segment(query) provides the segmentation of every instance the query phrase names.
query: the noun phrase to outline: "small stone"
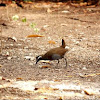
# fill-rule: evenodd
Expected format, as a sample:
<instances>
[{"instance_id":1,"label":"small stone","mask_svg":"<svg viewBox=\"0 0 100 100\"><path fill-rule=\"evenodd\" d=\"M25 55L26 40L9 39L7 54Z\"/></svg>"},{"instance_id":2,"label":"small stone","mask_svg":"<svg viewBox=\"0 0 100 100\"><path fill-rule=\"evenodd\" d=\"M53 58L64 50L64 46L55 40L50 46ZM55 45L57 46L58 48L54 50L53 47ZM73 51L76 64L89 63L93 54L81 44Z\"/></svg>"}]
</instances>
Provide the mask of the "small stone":
<instances>
[{"instance_id":1,"label":"small stone","mask_svg":"<svg viewBox=\"0 0 100 100\"><path fill-rule=\"evenodd\" d=\"M18 46L21 46L23 44L18 44Z\"/></svg>"},{"instance_id":2,"label":"small stone","mask_svg":"<svg viewBox=\"0 0 100 100\"><path fill-rule=\"evenodd\" d=\"M78 26L79 27L81 27L80 23Z\"/></svg>"},{"instance_id":3,"label":"small stone","mask_svg":"<svg viewBox=\"0 0 100 100\"><path fill-rule=\"evenodd\" d=\"M34 59L34 57L31 57L30 60L33 61Z\"/></svg>"},{"instance_id":4,"label":"small stone","mask_svg":"<svg viewBox=\"0 0 100 100\"><path fill-rule=\"evenodd\" d=\"M6 56L9 56L9 52L6 52Z\"/></svg>"},{"instance_id":5,"label":"small stone","mask_svg":"<svg viewBox=\"0 0 100 100\"><path fill-rule=\"evenodd\" d=\"M65 23L61 24L61 26L68 26L68 24L63 24Z\"/></svg>"},{"instance_id":6,"label":"small stone","mask_svg":"<svg viewBox=\"0 0 100 100\"><path fill-rule=\"evenodd\" d=\"M96 49L96 51L100 51L99 49Z\"/></svg>"},{"instance_id":7,"label":"small stone","mask_svg":"<svg viewBox=\"0 0 100 100\"><path fill-rule=\"evenodd\" d=\"M24 48L24 49L28 49L28 46L27 46L25 47Z\"/></svg>"},{"instance_id":8,"label":"small stone","mask_svg":"<svg viewBox=\"0 0 100 100\"><path fill-rule=\"evenodd\" d=\"M33 66L33 63L29 63L30 66Z\"/></svg>"},{"instance_id":9,"label":"small stone","mask_svg":"<svg viewBox=\"0 0 100 100\"><path fill-rule=\"evenodd\" d=\"M87 68L85 67L81 68L84 70L87 70Z\"/></svg>"},{"instance_id":10,"label":"small stone","mask_svg":"<svg viewBox=\"0 0 100 100\"><path fill-rule=\"evenodd\" d=\"M85 33L83 32L79 33L82 35Z\"/></svg>"},{"instance_id":11,"label":"small stone","mask_svg":"<svg viewBox=\"0 0 100 100\"><path fill-rule=\"evenodd\" d=\"M78 31L78 29L75 29L75 31Z\"/></svg>"},{"instance_id":12,"label":"small stone","mask_svg":"<svg viewBox=\"0 0 100 100\"><path fill-rule=\"evenodd\" d=\"M43 28L45 28L49 27L49 25L44 25Z\"/></svg>"},{"instance_id":13,"label":"small stone","mask_svg":"<svg viewBox=\"0 0 100 100\"><path fill-rule=\"evenodd\" d=\"M29 60L33 61L34 59L34 57L28 56L23 57L28 60Z\"/></svg>"},{"instance_id":14,"label":"small stone","mask_svg":"<svg viewBox=\"0 0 100 100\"><path fill-rule=\"evenodd\" d=\"M69 66L73 66L73 64L69 64Z\"/></svg>"},{"instance_id":15,"label":"small stone","mask_svg":"<svg viewBox=\"0 0 100 100\"><path fill-rule=\"evenodd\" d=\"M20 58L17 59L20 60Z\"/></svg>"},{"instance_id":16,"label":"small stone","mask_svg":"<svg viewBox=\"0 0 100 100\"><path fill-rule=\"evenodd\" d=\"M30 42L30 39L27 39L27 42Z\"/></svg>"},{"instance_id":17,"label":"small stone","mask_svg":"<svg viewBox=\"0 0 100 100\"><path fill-rule=\"evenodd\" d=\"M79 41L76 41L75 44L79 44Z\"/></svg>"},{"instance_id":18,"label":"small stone","mask_svg":"<svg viewBox=\"0 0 100 100\"><path fill-rule=\"evenodd\" d=\"M82 78L84 78L84 75L81 73L77 74Z\"/></svg>"},{"instance_id":19,"label":"small stone","mask_svg":"<svg viewBox=\"0 0 100 100\"><path fill-rule=\"evenodd\" d=\"M30 56L34 54L33 53L29 53Z\"/></svg>"},{"instance_id":20,"label":"small stone","mask_svg":"<svg viewBox=\"0 0 100 100\"><path fill-rule=\"evenodd\" d=\"M63 13L69 13L69 11L65 10L63 11L61 12Z\"/></svg>"},{"instance_id":21,"label":"small stone","mask_svg":"<svg viewBox=\"0 0 100 100\"><path fill-rule=\"evenodd\" d=\"M2 76L0 76L0 80L2 80Z\"/></svg>"},{"instance_id":22,"label":"small stone","mask_svg":"<svg viewBox=\"0 0 100 100\"><path fill-rule=\"evenodd\" d=\"M48 39L51 39L51 37L48 37Z\"/></svg>"},{"instance_id":23,"label":"small stone","mask_svg":"<svg viewBox=\"0 0 100 100\"><path fill-rule=\"evenodd\" d=\"M66 46L65 49L70 49L70 47Z\"/></svg>"},{"instance_id":24,"label":"small stone","mask_svg":"<svg viewBox=\"0 0 100 100\"><path fill-rule=\"evenodd\" d=\"M25 56L24 58L28 60L30 60L30 56Z\"/></svg>"},{"instance_id":25,"label":"small stone","mask_svg":"<svg viewBox=\"0 0 100 100\"><path fill-rule=\"evenodd\" d=\"M24 49L19 49L19 51L22 51Z\"/></svg>"},{"instance_id":26,"label":"small stone","mask_svg":"<svg viewBox=\"0 0 100 100\"><path fill-rule=\"evenodd\" d=\"M71 32L72 32L72 30L68 30ZM69 35L69 37L70 37L70 36Z\"/></svg>"},{"instance_id":27,"label":"small stone","mask_svg":"<svg viewBox=\"0 0 100 100\"><path fill-rule=\"evenodd\" d=\"M12 39L16 42L17 42L17 38L16 37L12 37Z\"/></svg>"},{"instance_id":28,"label":"small stone","mask_svg":"<svg viewBox=\"0 0 100 100\"><path fill-rule=\"evenodd\" d=\"M13 46L13 44L10 44L10 46Z\"/></svg>"},{"instance_id":29,"label":"small stone","mask_svg":"<svg viewBox=\"0 0 100 100\"><path fill-rule=\"evenodd\" d=\"M11 57L7 57L8 60L11 60L13 58Z\"/></svg>"}]
</instances>

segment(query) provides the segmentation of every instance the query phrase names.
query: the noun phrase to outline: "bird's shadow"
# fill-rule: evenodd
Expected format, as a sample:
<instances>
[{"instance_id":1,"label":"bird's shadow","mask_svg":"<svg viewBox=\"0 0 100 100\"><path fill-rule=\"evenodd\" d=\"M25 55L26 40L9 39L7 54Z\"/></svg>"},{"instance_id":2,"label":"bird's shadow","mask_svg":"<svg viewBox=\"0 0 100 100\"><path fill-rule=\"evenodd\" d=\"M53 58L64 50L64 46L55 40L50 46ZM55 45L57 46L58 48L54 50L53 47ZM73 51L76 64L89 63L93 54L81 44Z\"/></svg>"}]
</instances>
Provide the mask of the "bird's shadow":
<instances>
[{"instance_id":1,"label":"bird's shadow","mask_svg":"<svg viewBox=\"0 0 100 100\"><path fill-rule=\"evenodd\" d=\"M41 68L45 68L46 67L41 67L44 66L48 66L46 68L51 68L58 69L65 68L66 69L68 65L65 63L68 63L64 61L66 61L64 57L63 59L53 61L49 61L49 63L47 62L40 62L37 64L34 65Z\"/></svg>"}]
</instances>

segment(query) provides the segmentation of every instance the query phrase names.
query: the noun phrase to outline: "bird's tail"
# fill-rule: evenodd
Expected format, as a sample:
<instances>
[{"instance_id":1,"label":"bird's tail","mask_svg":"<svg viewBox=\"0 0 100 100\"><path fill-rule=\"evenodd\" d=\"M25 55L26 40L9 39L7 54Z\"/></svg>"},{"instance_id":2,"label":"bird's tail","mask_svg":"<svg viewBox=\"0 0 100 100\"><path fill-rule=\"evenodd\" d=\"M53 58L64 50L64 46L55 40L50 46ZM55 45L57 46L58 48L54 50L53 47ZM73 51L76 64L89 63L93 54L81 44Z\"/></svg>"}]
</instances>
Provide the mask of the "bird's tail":
<instances>
[{"instance_id":1,"label":"bird's tail","mask_svg":"<svg viewBox=\"0 0 100 100\"><path fill-rule=\"evenodd\" d=\"M62 44L61 47L65 48L66 44L65 46L65 42L63 38L62 40Z\"/></svg>"}]
</instances>

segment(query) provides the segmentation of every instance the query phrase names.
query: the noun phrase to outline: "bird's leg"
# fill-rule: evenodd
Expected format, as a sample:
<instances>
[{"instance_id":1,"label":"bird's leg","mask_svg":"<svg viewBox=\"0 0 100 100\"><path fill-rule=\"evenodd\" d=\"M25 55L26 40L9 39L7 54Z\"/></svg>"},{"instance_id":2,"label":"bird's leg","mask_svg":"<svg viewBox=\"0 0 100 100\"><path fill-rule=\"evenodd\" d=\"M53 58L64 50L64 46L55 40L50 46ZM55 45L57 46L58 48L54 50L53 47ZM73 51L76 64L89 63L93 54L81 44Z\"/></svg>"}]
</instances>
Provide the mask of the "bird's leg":
<instances>
[{"instance_id":1,"label":"bird's leg","mask_svg":"<svg viewBox=\"0 0 100 100\"><path fill-rule=\"evenodd\" d=\"M59 58L58 60L58 65L59 63Z\"/></svg>"},{"instance_id":2,"label":"bird's leg","mask_svg":"<svg viewBox=\"0 0 100 100\"><path fill-rule=\"evenodd\" d=\"M58 67L59 61L59 59L57 60L58 62L56 66Z\"/></svg>"},{"instance_id":3,"label":"bird's leg","mask_svg":"<svg viewBox=\"0 0 100 100\"><path fill-rule=\"evenodd\" d=\"M65 57L64 59L66 63L66 68L67 66L67 59Z\"/></svg>"}]
</instances>

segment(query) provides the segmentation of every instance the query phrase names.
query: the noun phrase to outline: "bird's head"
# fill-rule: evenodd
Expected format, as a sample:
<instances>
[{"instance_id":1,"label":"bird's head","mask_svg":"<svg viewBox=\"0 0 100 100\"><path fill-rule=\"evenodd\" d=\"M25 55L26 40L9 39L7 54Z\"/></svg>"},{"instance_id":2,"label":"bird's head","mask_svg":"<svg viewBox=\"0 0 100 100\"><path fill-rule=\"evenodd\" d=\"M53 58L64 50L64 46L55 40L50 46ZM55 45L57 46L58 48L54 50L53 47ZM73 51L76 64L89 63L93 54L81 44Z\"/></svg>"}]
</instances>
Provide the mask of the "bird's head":
<instances>
[{"instance_id":1,"label":"bird's head","mask_svg":"<svg viewBox=\"0 0 100 100\"><path fill-rule=\"evenodd\" d=\"M40 55L36 57L36 65L41 59L42 61L42 55Z\"/></svg>"}]
</instances>

